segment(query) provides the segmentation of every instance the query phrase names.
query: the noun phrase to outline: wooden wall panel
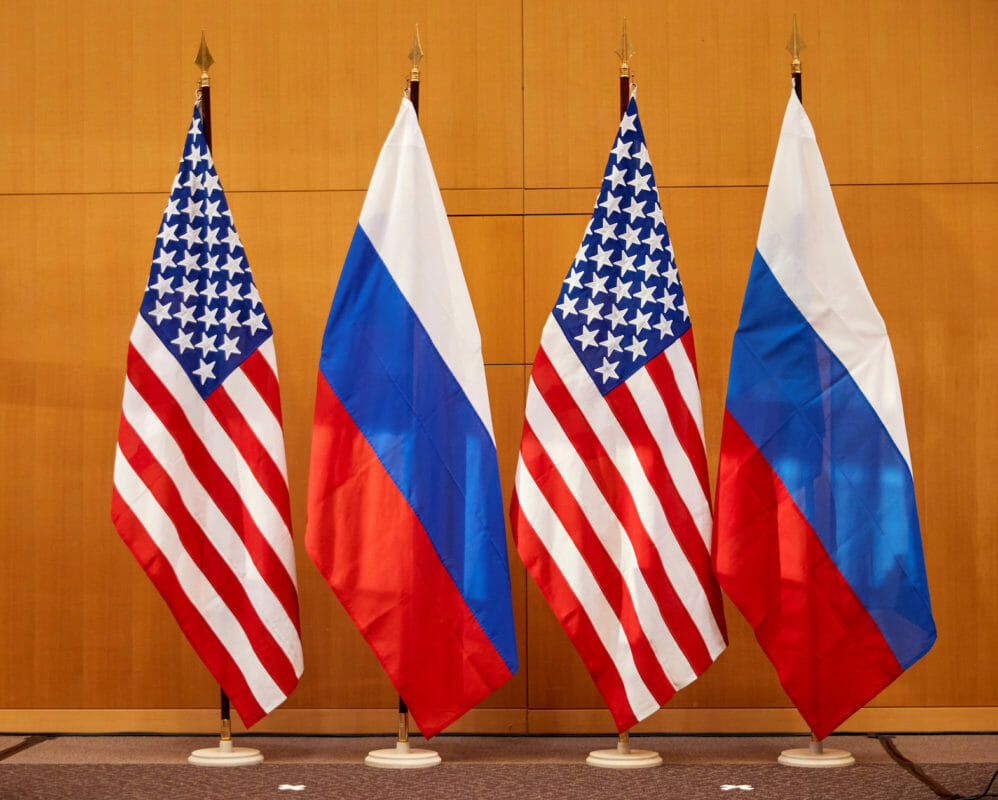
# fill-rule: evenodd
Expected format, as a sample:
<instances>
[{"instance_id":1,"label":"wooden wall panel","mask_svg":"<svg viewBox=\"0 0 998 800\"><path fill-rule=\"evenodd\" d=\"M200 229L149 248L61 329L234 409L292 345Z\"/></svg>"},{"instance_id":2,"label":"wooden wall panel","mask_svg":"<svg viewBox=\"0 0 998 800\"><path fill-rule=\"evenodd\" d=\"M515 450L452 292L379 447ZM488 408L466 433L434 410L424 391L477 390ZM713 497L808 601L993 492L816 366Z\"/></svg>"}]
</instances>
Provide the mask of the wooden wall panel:
<instances>
[{"instance_id":1,"label":"wooden wall panel","mask_svg":"<svg viewBox=\"0 0 998 800\"><path fill-rule=\"evenodd\" d=\"M805 98L852 247L892 338L905 403L929 578L940 637L935 649L856 717L866 726L985 719L998 707L998 587L991 574L998 559L998 449L990 386L998 369L998 288L993 255L998 247L998 14L991 0L919 0L902 8L886 0L807 0L792 11L776 0L737 8L718 0L621 3L417 0L416 4L247 0L7 1L0 10L0 45L6 54L0 101L8 112L0 129L0 359L5 377L0 391L0 710L78 709L65 719L77 731L82 709L188 709L195 715L217 703L217 689L109 521L111 474L127 343L194 97L194 58L202 27L217 63L212 69L216 164L276 335L301 596L306 673L274 730L369 730L396 699L387 678L302 549L312 413L321 332L377 155L397 111L415 22L425 50L421 120L480 326L506 505L512 490L530 360L590 213L616 124L616 55L621 19L628 16L643 123L693 319L712 483L716 467L729 357L789 86L786 41L794 10L804 39ZM462 723L462 730L562 730L605 725L605 710L580 662L509 542L521 672ZM747 728L744 715L725 724L726 709L760 709L759 725L786 725L788 702L746 624L729 605L730 647L715 666L646 725Z\"/></svg>"}]
</instances>

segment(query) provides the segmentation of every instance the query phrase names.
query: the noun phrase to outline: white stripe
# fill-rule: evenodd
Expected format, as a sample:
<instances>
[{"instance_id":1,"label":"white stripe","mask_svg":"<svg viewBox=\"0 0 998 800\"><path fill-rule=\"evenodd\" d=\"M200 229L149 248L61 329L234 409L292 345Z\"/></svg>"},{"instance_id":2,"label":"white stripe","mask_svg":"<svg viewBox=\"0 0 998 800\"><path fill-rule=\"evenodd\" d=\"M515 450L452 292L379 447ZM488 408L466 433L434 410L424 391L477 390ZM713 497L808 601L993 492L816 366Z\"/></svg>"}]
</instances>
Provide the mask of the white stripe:
<instances>
[{"instance_id":1,"label":"white stripe","mask_svg":"<svg viewBox=\"0 0 998 800\"><path fill-rule=\"evenodd\" d=\"M886 328L864 282L842 225L813 129L795 93L791 92L778 144L763 213L757 248L779 283L822 340L842 362L880 418L911 469L911 462L896 367Z\"/></svg>"},{"instance_id":2,"label":"white stripe","mask_svg":"<svg viewBox=\"0 0 998 800\"><path fill-rule=\"evenodd\" d=\"M116 453L114 471L114 484L123 500L130 508L172 568L182 589L239 668L256 700L266 713L285 700L285 695L260 662L239 622L220 598L181 544L171 520L135 473L119 448Z\"/></svg>"},{"instance_id":3,"label":"white stripe","mask_svg":"<svg viewBox=\"0 0 998 800\"><path fill-rule=\"evenodd\" d=\"M302 657L300 640L294 624L281 603L258 570L243 542L214 502L211 496L192 474L177 443L131 382L126 378L122 407L123 415L160 465L173 481L184 505L203 533L233 572L245 590L252 605L269 631L286 654L300 676L302 669ZM175 530L172 522L169 530Z\"/></svg>"},{"instance_id":4,"label":"white stripe","mask_svg":"<svg viewBox=\"0 0 998 800\"><path fill-rule=\"evenodd\" d=\"M532 380L527 393L526 420L577 502L606 551L614 561L632 599L639 623L665 673L676 688L682 688L697 677L671 633L642 571L631 540L573 445Z\"/></svg>"},{"instance_id":5,"label":"white stripe","mask_svg":"<svg viewBox=\"0 0 998 800\"><path fill-rule=\"evenodd\" d=\"M479 330L454 241L427 149L411 101L403 98L397 117L379 156L360 216L360 224L444 361L461 386L494 441Z\"/></svg>"},{"instance_id":6,"label":"white stripe","mask_svg":"<svg viewBox=\"0 0 998 800\"><path fill-rule=\"evenodd\" d=\"M660 705L643 681L634 661L630 644L615 612L602 593L588 566L527 470L521 462L516 473L516 490L521 510L550 556L562 573L608 654L622 682L632 713L640 721L658 710Z\"/></svg>"},{"instance_id":7,"label":"white stripe","mask_svg":"<svg viewBox=\"0 0 998 800\"><path fill-rule=\"evenodd\" d=\"M709 652L718 654L724 647L723 640L708 599L697 576L675 538L662 507L626 434L585 370L580 367L577 357L553 317L549 317L542 336L542 345L556 371L578 407L583 410L593 431L620 472L631 494L640 519L659 552L663 567L675 591L707 645Z\"/></svg>"},{"instance_id":8,"label":"white stripe","mask_svg":"<svg viewBox=\"0 0 998 800\"><path fill-rule=\"evenodd\" d=\"M273 414L270 407L240 368L231 373L225 380L223 388L240 412L250 428L279 470L287 487L287 476L283 432L280 421Z\"/></svg>"},{"instance_id":9,"label":"white stripe","mask_svg":"<svg viewBox=\"0 0 998 800\"><path fill-rule=\"evenodd\" d=\"M189 423L220 469L233 485L260 531L270 544L294 583L296 574L293 545L290 532L279 510L261 486L255 474L194 388L172 354L165 347L140 314L131 335L131 343L181 406Z\"/></svg>"},{"instance_id":10,"label":"white stripe","mask_svg":"<svg viewBox=\"0 0 998 800\"><path fill-rule=\"evenodd\" d=\"M626 387L630 392L657 444L680 498L690 513L706 551L710 553L712 517L709 503L695 469L676 433L661 396L646 370L642 369L628 379Z\"/></svg>"},{"instance_id":11,"label":"white stripe","mask_svg":"<svg viewBox=\"0 0 998 800\"><path fill-rule=\"evenodd\" d=\"M700 389L694 368L686 349L680 341L664 350L665 357L670 366L680 393L688 409L696 424L699 435L701 447L705 449L705 441L702 416Z\"/></svg>"}]
</instances>

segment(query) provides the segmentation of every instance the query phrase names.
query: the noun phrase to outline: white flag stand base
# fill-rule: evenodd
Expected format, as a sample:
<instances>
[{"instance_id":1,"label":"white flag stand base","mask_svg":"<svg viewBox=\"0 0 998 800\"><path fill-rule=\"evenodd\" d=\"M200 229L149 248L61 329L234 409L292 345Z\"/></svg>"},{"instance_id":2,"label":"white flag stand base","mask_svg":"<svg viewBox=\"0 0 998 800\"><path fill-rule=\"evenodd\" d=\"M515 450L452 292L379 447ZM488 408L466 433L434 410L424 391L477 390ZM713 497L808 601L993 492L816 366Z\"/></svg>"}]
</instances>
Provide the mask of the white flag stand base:
<instances>
[{"instance_id":1,"label":"white flag stand base","mask_svg":"<svg viewBox=\"0 0 998 800\"><path fill-rule=\"evenodd\" d=\"M200 766L225 767L252 765L262 763L264 758L260 751L253 748L239 747L234 747L231 739L221 739L217 748L207 748L195 750L188 758L188 763Z\"/></svg>"},{"instance_id":2,"label":"white flag stand base","mask_svg":"<svg viewBox=\"0 0 998 800\"><path fill-rule=\"evenodd\" d=\"M436 751L421 749L411 749L408 742L398 741L395 748L374 750L365 757L365 764L372 767L394 769L413 769L433 767L440 764L442 760Z\"/></svg>"},{"instance_id":3,"label":"white flag stand base","mask_svg":"<svg viewBox=\"0 0 998 800\"><path fill-rule=\"evenodd\" d=\"M587 764L595 767L615 769L634 769L656 767L664 763L661 757L657 752L646 750L632 750L629 743L629 733L621 733L615 750L596 750L591 752L586 760Z\"/></svg>"},{"instance_id":4,"label":"white flag stand base","mask_svg":"<svg viewBox=\"0 0 998 800\"><path fill-rule=\"evenodd\" d=\"M836 749L824 749L822 742L813 737L808 748L789 749L782 752L777 762L785 766L811 768L830 768L851 766L855 764L855 759L848 751Z\"/></svg>"}]
</instances>

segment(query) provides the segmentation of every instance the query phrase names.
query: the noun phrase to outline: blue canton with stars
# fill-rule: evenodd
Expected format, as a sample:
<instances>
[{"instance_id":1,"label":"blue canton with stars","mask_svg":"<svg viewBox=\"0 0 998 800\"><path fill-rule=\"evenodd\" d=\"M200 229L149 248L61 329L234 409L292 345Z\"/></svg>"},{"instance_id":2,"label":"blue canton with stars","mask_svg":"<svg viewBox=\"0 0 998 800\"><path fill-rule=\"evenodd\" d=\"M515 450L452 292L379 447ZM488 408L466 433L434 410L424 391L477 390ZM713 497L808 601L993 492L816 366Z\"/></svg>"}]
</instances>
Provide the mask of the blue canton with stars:
<instances>
[{"instance_id":1,"label":"blue canton with stars","mask_svg":"<svg viewBox=\"0 0 998 800\"><path fill-rule=\"evenodd\" d=\"M566 278L553 313L568 340L600 392L605 396L690 329L690 320L637 111L636 99L631 97L609 157L601 189L581 245Z\"/></svg>"},{"instance_id":2,"label":"blue canton with stars","mask_svg":"<svg viewBox=\"0 0 998 800\"><path fill-rule=\"evenodd\" d=\"M202 116L197 105L157 239L149 283L139 312L180 364L202 398L207 398L245 359L271 335L270 324L262 306L202 130Z\"/></svg>"}]
</instances>

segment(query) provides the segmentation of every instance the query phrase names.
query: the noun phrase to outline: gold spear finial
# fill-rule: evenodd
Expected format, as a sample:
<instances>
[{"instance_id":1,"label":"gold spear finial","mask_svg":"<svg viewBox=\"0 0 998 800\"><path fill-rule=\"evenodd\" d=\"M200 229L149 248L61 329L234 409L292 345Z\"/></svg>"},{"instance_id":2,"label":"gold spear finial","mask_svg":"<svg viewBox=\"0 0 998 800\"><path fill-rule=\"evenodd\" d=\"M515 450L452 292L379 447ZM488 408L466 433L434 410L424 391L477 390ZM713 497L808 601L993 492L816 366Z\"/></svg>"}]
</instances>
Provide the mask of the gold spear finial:
<instances>
[{"instance_id":1,"label":"gold spear finial","mask_svg":"<svg viewBox=\"0 0 998 800\"><path fill-rule=\"evenodd\" d=\"M627 32L627 20L625 16L623 23L623 29L619 47L615 52L621 60L620 69L620 77L628 77L630 73L629 59L636 53L630 47Z\"/></svg>"},{"instance_id":2,"label":"gold spear finial","mask_svg":"<svg viewBox=\"0 0 998 800\"><path fill-rule=\"evenodd\" d=\"M793 18L793 27L790 39L787 44L786 48L793 57L792 66L792 73L797 74L801 73L800 52L805 48L805 44L801 38L798 30L796 13Z\"/></svg>"},{"instance_id":3,"label":"gold spear finial","mask_svg":"<svg viewBox=\"0 0 998 800\"><path fill-rule=\"evenodd\" d=\"M207 47L205 34L202 29L200 47L195 62L197 66L201 68L200 86L209 86L209 81L208 71L214 61Z\"/></svg>"},{"instance_id":4,"label":"gold spear finial","mask_svg":"<svg viewBox=\"0 0 998 800\"><path fill-rule=\"evenodd\" d=\"M420 43L418 27L418 22L415 27L415 35L413 44L409 54L409 57L412 63L412 67L410 75L410 81L420 81L420 74L419 63L424 54Z\"/></svg>"}]
</instances>

